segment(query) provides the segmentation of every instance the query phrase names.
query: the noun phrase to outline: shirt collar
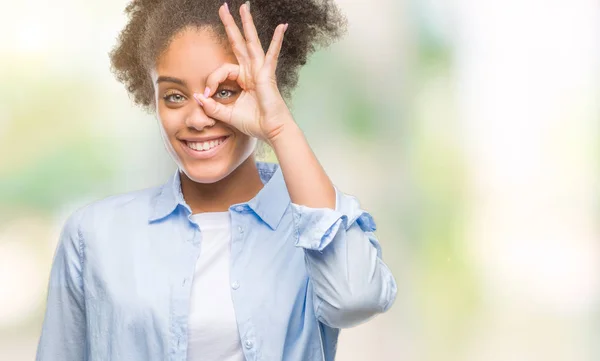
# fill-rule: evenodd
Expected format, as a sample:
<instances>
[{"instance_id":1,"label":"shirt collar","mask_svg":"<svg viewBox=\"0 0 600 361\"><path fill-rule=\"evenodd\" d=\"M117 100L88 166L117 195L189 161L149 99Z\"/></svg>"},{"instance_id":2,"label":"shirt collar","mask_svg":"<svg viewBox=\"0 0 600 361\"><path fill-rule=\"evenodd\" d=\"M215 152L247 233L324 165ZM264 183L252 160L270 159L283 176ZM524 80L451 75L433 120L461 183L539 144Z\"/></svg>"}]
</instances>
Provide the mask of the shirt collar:
<instances>
[{"instance_id":1,"label":"shirt collar","mask_svg":"<svg viewBox=\"0 0 600 361\"><path fill-rule=\"evenodd\" d=\"M159 189L159 191L153 200L150 215L149 222L153 222L161 219L169 215L174 212L178 205L181 205L185 207L189 210L189 206L185 202L181 190L180 176L179 169L177 169L174 175L164 184Z\"/></svg>"},{"instance_id":2,"label":"shirt collar","mask_svg":"<svg viewBox=\"0 0 600 361\"><path fill-rule=\"evenodd\" d=\"M256 162L260 177L264 185L257 195L249 201L245 203L233 205L231 208L246 205L252 209L254 213L260 217L271 229L276 229L280 222L290 202L290 198L285 183L281 169L277 163ZM179 170L177 170L167 183L161 186L159 191L154 198L149 222L153 222L159 220L168 216L174 212L178 205L182 205L191 214L191 210L185 201L181 189L181 183Z\"/></svg>"},{"instance_id":3,"label":"shirt collar","mask_svg":"<svg viewBox=\"0 0 600 361\"><path fill-rule=\"evenodd\" d=\"M290 199L281 169L278 164L274 163L257 162L258 171L264 186L255 197L250 200L247 204L271 229L276 229L280 222L287 208L290 203Z\"/></svg>"}]
</instances>

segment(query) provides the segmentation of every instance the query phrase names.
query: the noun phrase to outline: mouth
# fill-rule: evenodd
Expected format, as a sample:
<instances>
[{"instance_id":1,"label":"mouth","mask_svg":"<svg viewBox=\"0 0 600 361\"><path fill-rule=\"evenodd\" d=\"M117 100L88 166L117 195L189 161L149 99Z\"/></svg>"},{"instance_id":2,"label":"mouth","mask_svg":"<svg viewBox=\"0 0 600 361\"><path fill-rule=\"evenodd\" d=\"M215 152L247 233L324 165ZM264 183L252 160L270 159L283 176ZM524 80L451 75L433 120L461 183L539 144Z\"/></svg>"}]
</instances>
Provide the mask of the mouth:
<instances>
[{"instance_id":1,"label":"mouth","mask_svg":"<svg viewBox=\"0 0 600 361\"><path fill-rule=\"evenodd\" d=\"M184 141L184 142L187 147L193 150L201 152L206 151L208 151L218 146L224 142L226 141L229 136L224 136L219 138L218 138L207 141L200 142Z\"/></svg>"},{"instance_id":2,"label":"mouth","mask_svg":"<svg viewBox=\"0 0 600 361\"><path fill-rule=\"evenodd\" d=\"M184 148L188 154L195 158L205 159L211 157L217 153L223 146L229 140L230 136L229 135L205 141L192 141L182 140L181 142Z\"/></svg>"}]
</instances>

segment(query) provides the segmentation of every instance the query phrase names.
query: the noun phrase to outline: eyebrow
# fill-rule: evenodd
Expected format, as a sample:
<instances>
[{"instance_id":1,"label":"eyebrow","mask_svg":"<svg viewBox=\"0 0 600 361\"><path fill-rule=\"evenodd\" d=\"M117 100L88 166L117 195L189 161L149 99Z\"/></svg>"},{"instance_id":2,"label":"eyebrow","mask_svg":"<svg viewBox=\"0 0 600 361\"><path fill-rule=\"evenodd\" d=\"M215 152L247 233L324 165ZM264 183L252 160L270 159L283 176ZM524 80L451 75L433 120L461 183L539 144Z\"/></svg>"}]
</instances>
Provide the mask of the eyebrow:
<instances>
[{"instance_id":1,"label":"eyebrow","mask_svg":"<svg viewBox=\"0 0 600 361\"><path fill-rule=\"evenodd\" d=\"M156 82L156 84L159 84L161 82L170 82L181 85L185 87L187 87L187 86L186 82L180 79L174 77L164 76L159 76Z\"/></svg>"}]
</instances>

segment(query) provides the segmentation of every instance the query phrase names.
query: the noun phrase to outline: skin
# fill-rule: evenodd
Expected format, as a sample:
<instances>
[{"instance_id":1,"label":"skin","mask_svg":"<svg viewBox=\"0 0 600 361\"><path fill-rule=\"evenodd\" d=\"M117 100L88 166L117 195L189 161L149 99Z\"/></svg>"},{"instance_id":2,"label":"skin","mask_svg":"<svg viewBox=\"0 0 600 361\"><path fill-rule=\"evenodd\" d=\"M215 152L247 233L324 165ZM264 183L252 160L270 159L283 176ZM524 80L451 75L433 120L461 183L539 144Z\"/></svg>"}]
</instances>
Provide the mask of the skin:
<instances>
[{"instance_id":1,"label":"skin","mask_svg":"<svg viewBox=\"0 0 600 361\"><path fill-rule=\"evenodd\" d=\"M195 213L226 210L226 205L243 202L252 198L262 187L254 159L256 140L232 126L207 116L203 109L193 97L193 93L204 91L207 79L217 68L226 63L236 63L235 57L226 45L216 37L210 29L188 28L175 36L168 49L162 54L152 75L155 91L156 114L161 126L161 134L166 147L181 172L182 190L187 202ZM219 137L223 135L228 136L228 140L214 157L207 159L196 159L188 154L185 141ZM241 89L235 81L227 81L220 85L213 97L222 104L230 104L239 97Z\"/></svg>"},{"instance_id":2,"label":"skin","mask_svg":"<svg viewBox=\"0 0 600 361\"><path fill-rule=\"evenodd\" d=\"M167 148L182 172L182 192L193 213L212 211L226 211L230 205L247 201L254 197L263 186L255 164L254 153L257 138L269 143L277 156L292 203L315 208L335 208L335 191L329 178L315 156L301 131L295 122L277 87L275 75L277 60L287 25L282 23L277 27L266 54L262 49L249 8L245 3L240 8L244 34L234 22L226 3L219 8L219 15L226 29L228 44L220 41L209 28L188 28L176 35L167 49L157 61L156 69L151 74L155 89L156 114L161 126L161 132ZM185 141L227 135L227 140L211 158L199 159L188 151Z\"/></svg>"}]
</instances>

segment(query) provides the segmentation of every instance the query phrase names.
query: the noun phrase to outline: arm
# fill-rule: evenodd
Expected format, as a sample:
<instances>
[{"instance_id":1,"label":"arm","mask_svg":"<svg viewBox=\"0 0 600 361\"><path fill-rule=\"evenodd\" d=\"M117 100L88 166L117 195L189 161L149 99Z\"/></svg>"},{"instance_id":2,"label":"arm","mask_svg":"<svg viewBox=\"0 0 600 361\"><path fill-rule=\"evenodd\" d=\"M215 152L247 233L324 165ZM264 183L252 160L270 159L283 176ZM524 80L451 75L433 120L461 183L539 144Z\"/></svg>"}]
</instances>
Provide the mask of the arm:
<instances>
[{"instance_id":1,"label":"arm","mask_svg":"<svg viewBox=\"0 0 600 361\"><path fill-rule=\"evenodd\" d=\"M67 221L62 231L53 261L48 288L47 303L44 321L37 351L36 361L82 361L86 359L85 350L86 327L84 293L82 281L82 274L83 244L78 228L79 224L78 217L80 213L76 212Z\"/></svg>"},{"instance_id":2,"label":"arm","mask_svg":"<svg viewBox=\"0 0 600 361\"><path fill-rule=\"evenodd\" d=\"M396 285L391 274L380 258L378 244L366 220L371 218L365 212L359 211L357 204L347 207L336 203L336 190L311 150L304 136L294 121L277 87L276 72L278 58L288 24L277 25L266 55L261 45L248 5L241 5L240 10L244 31L243 37L225 3L219 9L219 13L238 64L225 64L209 75L205 94L193 94L208 116L223 121L249 135L265 140L272 145L279 162L294 209L297 229L297 246L305 248L307 269L317 298L315 313L322 322L332 327L350 327L389 307L396 294ZM211 96L225 79L236 80L243 90L235 102L225 105L215 101ZM351 205L350 198L340 197L340 203Z\"/></svg>"},{"instance_id":3,"label":"arm","mask_svg":"<svg viewBox=\"0 0 600 361\"><path fill-rule=\"evenodd\" d=\"M395 281L390 271L381 259L381 249L378 241L374 234L375 225L370 215L362 210L355 198L341 193L334 187L310 148L304 136L292 119L289 127L283 129L271 143L278 158L291 199L297 238L296 245L305 249L306 267L316 296L315 313L319 320L330 327L341 328L354 326L388 309L394 301L397 290Z\"/></svg>"}]
</instances>

